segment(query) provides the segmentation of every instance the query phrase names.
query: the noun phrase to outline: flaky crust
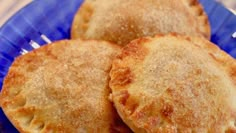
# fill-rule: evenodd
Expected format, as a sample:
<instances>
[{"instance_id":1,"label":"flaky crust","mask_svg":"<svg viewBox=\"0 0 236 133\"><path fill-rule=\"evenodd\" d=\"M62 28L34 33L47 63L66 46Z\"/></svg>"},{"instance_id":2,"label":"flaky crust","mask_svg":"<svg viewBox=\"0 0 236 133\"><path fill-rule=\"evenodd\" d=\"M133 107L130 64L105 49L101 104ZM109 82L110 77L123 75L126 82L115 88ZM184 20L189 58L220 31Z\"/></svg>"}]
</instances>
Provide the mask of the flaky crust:
<instances>
[{"instance_id":1,"label":"flaky crust","mask_svg":"<svg viewBox=\"0 0 236 133\"><path fill-rule=\"evenodd\" d=\"M110 73L111 78L110 85L112 92L111 97L120 116L131 129L135 132L168 133L186 132L187 133L215 133L236 132L236 73L236 61L216 46L205 39L191 37L181 36L173 34L164 36L160 35L153 38L144 38L133 41L124 48L121 55L113 62L112 69Z\"/></svg>"},{"instance_id":2,"label":"flaky crust","mask_svg":"<svg viewBox=\"0 0 236 133\"><path fill-rule=\"evenodd\" d=\"M65 133L86 132L129 132L129 129L124 125L111 104L108 99L110 91L108 87L109 74L112 59L120 52L120 48L117 46L106 42L98 41L91 41L73 40L75 41L64 40L47 45L25 55L18 57L14 62L6 76L0 97L0 104L4 112L10 120L21 133L38 133L61 132Z\"/></svg>"},{"instance_id":3,"label":"flaky crust","mask_svg":"<svg viewBox=\"0 0 236 133\"><path fill-rule=\"evenodd\" d=\"M85 0L85 1L78 11L74 18L71 31L71 38L98 39L110 41L121 45L125 45L134 39L145 36L153 36L160 33L164 34L172 32L175 32L180 34L198 36L204 37L208 39L210 38L210 28L209 24L208 19L202 7L197 0Z\"/></svg>"}]
</instances>

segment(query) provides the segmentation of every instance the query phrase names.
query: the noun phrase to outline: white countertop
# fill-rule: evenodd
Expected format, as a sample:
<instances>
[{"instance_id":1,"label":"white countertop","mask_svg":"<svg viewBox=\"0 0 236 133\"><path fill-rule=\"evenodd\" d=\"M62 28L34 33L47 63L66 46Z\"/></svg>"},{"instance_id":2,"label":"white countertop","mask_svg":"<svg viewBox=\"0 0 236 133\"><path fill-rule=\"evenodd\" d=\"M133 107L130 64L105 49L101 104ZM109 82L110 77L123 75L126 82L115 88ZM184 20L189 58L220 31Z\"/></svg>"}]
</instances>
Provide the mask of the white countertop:
<instances>
[{"instance_id":1,"label":"white countertop","mask_svg":"<svg viewBox=\"0 0 236 133\"><path fill-rule=\"evenodd\" d=\"M6 21L16 12L23 7L32 1L33 0L0 0L0 26L4 24L5 22Z\"/></svg>"}]
</instances>

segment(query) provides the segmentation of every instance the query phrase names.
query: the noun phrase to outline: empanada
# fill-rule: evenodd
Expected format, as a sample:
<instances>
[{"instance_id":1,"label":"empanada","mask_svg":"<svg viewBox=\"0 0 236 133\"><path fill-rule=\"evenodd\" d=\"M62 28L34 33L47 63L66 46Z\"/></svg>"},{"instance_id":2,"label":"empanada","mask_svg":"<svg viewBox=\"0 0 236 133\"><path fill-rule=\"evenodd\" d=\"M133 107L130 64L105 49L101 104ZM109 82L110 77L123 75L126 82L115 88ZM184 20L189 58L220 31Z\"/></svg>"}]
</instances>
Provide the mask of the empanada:
<instances>
[{"instance_id":1,"label":"empanada","mask_svg":"<svg viewBox=\"0 0 236 133\"><path fill-rule=\"evenodd\" d=\"M110 85L112 92L111 96L118 112L127 125L135 132L166 133L188 132L203 133L226 133L236 132L236 61L216 46L205 39L175 35L168 35L164 36L160 35L153 38L143 38L133 41L125 47L121 55L113 62L112 69L110 73L111 78Z\"/></svg>"},{"instance_id":2,"label":"empanada","mask_svg":"<svg viewBox=\"0 0 236 133\"><path fill-rule=\"evenodd\" d=\"M60 132L67 133L108 132L129 132L129 130L119 117L108 98L110 91L108 87L109 77L109 72L111 67L111 63L114 57L120 52L120 48L118 46L102 41L87 41L77 40L71 41L67 40L63 40L42 47L25 55L18 57L14 62L5 78L0 97L0 104L5 114L18 130L23 133L56 133Z\"/></svg>"},{"instance_id":3,"label":"empanada","mask_svg":"<svg viewBox=\"0 0 236 133\"><path fill-rule=\"evenodd\" d=\"M153 36L160 33L164 34L168 33L173 32L180 34L196 36L204 37L210 39L210 28L209 24L208 19L202 7L197 0L85 0L75 16L71 31L71 38L98 39L110 41L121 45L125 45L134 39L145 36Z\"/></svg>"}]
</instances>

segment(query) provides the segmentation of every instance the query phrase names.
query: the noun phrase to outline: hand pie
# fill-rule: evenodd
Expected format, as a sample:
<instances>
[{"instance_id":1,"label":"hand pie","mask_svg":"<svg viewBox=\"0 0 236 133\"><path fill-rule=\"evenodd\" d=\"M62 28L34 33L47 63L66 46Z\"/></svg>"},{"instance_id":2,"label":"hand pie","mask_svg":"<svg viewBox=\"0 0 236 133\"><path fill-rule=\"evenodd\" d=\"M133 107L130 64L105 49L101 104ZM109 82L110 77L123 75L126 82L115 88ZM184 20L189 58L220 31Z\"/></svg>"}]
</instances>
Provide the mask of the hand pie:
<instances>
[{"instance_id":1,"label":"hand pie","mask_svg":"<svg viewBox=\"0 0 236 133\"><path fill-rule=\"evenodd\" d=\"M84 41L78 40L72 41L64 40L47 45L27 54L17 58L11 67L8 74L5 79L0 99L1 106L5 114L20 132L30 133L37 132L47 133L52 132L64 132L73 133L77 132L81 133L88 132L129 132L129 130L122 122L119 118L112 104L108 99L110 91L108 87L109 73L112 59L120 52L120 48L117 46L109 43L97 41Z\"/></svg>"},{"instance_id":2,"label":"hand pie","mask_svg":"<svg viewBox=\"0 0 236 133\"><path fill-rule=\"evenodd\" d=\"M180 34L196 36L204 37L208 39L210 38L210 28L209 24L208 19L202 7L197 0L85 0L75 16L74 21L72 25L71 35L72 39L78 38L91 39L98 39L110 41L121 45L125 45L134 39L145 36L153 36L160 33L164 34L168 33L173 32Z\"/></svg>"},{"instance_id":3,"label":"hand pie","mask_svg":"<svg viewBox=\"0 0 236 133\"><path fill-rule=\"evenodd\" d=\"M110 85L112 92L112 99L119 114L126 124L135 132L139 133L143 132L162 133L193 132L198 133L230 133L236 132L236 61L216 46L205 39L181 36L177 35L170 35L162 36L160 35L153 38L144 38L133 41L125 47L121 55L113 62L112 69L110 73L111 78Z\"/></svg>"}]
</instances>

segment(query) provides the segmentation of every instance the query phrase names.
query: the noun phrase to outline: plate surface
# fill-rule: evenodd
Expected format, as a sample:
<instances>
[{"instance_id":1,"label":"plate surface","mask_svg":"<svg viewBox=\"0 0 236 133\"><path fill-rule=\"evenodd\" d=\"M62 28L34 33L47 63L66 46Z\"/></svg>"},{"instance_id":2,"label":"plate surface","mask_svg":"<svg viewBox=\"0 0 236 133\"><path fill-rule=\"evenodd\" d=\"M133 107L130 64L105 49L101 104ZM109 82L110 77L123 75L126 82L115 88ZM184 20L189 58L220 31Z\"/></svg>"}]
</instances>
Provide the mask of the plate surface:
<instances>
[{"instance_id":1,"label":"plate surface","mask_svg":"<svg viewBox=\"0 0 236 133\"><path fill-rule=\"evenodd\" d=\"M19 56L23 52L30 51L37 47L34 42L37 42L38 45L42 45L46 44L49 40L52 41L69 38L70 36L70 28L74 15L81 4L83 0L35 0L15 14L8 22L6 22L0 30L0 91L1 89L3 80L8 70L8 69L15 57ZM236 16L222 6L221 4L217 3L213 0L198 0L203 4L204 8L207 13L209 17L210 22L212 31L211 41L217 44L221 48L235 58L236 58L236 39L231 36L236 30ZM17 130L13 127L4 114L0 108L0 133L17 133Z\"/></svg>"}]
</instances>

